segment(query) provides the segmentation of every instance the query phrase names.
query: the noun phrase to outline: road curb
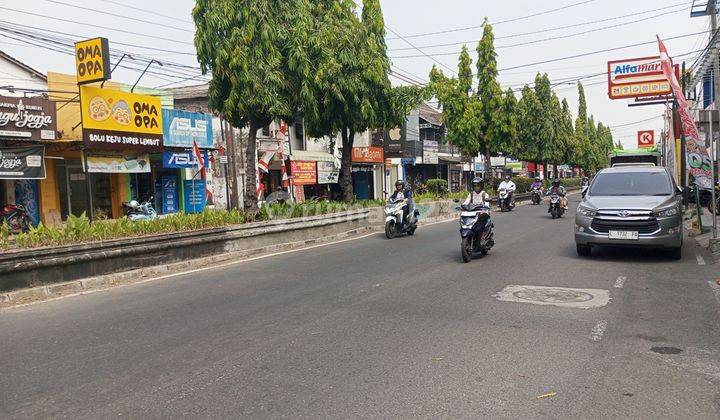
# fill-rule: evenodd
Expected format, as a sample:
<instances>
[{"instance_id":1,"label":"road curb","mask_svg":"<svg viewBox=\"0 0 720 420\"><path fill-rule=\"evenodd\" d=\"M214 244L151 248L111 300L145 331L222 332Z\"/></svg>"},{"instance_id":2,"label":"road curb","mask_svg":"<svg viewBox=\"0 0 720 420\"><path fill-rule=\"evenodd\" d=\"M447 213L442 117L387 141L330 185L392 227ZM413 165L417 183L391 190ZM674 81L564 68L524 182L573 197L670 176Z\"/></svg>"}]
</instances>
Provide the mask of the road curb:
<instances>
[{"instance_id":1,"label":"road curb","mask_svg":"<svg viewBox=\"0 0 720 420\"><path fill-rule=\"evenodd\" d=\"M50 300L66 296L84 294L137 283L149 280L155 277L166 276L173 273L179 273L186 270L208 268L218 264L233 261L241 261L268 254L285 251L296 250L331 242L350 238L357 235L378 231L377 227L366 226L322 238L270 245L263 247L226 253L169 264L143 268L65 282L0 293L0 308L4 308ZM428 221L423 224L432 223Z\"/></svg>"}]
</instances>

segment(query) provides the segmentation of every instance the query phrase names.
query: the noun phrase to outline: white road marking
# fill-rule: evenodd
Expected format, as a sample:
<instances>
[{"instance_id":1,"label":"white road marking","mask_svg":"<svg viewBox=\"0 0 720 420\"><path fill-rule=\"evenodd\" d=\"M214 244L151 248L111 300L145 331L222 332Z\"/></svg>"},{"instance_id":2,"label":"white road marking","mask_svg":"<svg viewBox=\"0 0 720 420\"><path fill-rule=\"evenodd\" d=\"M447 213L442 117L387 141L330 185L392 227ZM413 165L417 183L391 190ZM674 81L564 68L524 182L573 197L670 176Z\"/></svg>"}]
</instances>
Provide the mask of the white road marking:
<instances>
[{"instance_id":1,"label":"white road marking","mask_svg":"<svg viewBox=\"0 0 720 420\"><path fill-rule=\"evenodd\" d=\"M595 326L592 330L591 333L591 340L596 342L602 340L603 336L608 324L607 320L600 320Z\"/></svg>"},{"instance_id":2,"label":"white road marking","mask_svg":"<svg viewBox=\"0 0 720 420\"><path fill-rule=\"evenodd\" d=\"M704 259L700 254L696 254L696 258L698 265L706 265L706 263Z\"/></svg>"},{"instance_id":3,"label":"white road marking","mask_svg":"<svg viewBox=\"0 0 720 420\"><path fill-rule=\"evenodd\" d=\"M713 281L708 281L708 283L711 288L712 289L717 301L720 305L720 285Z\"/></svg>"},{"instance_id":4,"label":"white road marking","mask_svg":"<svg viewBox=\"0 0 720 420\"><path fill-rule=\"evenodd\" d=\"M625 276L619 276L616 281L614 285L614 288L623 288L624 284L627 279Z\"/></svg>"},{"instance_id":5,"label":"white road marking","mask_svg":"<svg viewBox=\"0 0 720 420\"><path fill-rule=\"evenodd\" d=\"M502 290L492 296L501 301L519 303L526 303L538 305L546 305L570 308L586 309L606 306L609 302L610 298L608 290L598 289L587 289L556 287L551 287L524 285L508 285Z\"/></svg>"}]
</instances>

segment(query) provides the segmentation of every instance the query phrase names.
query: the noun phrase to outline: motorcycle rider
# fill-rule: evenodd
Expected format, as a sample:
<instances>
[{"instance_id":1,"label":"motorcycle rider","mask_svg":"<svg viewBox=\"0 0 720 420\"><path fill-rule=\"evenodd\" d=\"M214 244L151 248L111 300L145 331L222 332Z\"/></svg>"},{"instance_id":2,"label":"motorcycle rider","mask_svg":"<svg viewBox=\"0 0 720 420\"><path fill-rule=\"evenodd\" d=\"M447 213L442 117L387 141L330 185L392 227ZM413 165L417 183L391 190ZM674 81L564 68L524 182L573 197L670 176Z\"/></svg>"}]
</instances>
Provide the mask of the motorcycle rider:
<instances>
[{"instance_id":1,"label":"motorcycle rider","mask_svg":"<svg viewBox=\"0 0 720 420\"><path fill-rule=\"evenodd\" d=\"M548 190L547 195L551 195L553 193L557 193L560 199L560 204L562 208L566 210L568 209L567 205L566 190L564 186L562 186L559 179L554 179L551 188Z\"/></svg>"},{"instance_id":2,"label":"motorcycle rider","mask_svg":"<svg viewBox=\"0 0 720 420\"><path fill-rule=\"evenodd\" d=\"M504 180L499 184L498 190L506 189L508 192L510 205L512 208L515 204L515 197L514 193L516 189L516 184L512 180L510 175L506 175Z\"/></svg>"},{"instance_id":3,"label":"motorcycle rider","mask_svg":"<svg viewBox=\"0 0 720 420\"><path fill-rule=\"evenodd\" d=\"M534 181L531 185L531 191L537 188L541 190L542 188L542 183L540 177L536 177Z\"/></svg>"},{"instance_id":4,"label":"motorcycle rider","mask_svg":"<svg viewBox=\"0 0 720 420\"><path fill-rule=\"evenodd\" d=\"M411 189L407 185L404 180L398 179L395 184L395 190L390 197L391 200L407 200L407 205L403 207L403 223L407 224L408 220L409 220L408 216L414 208L413 198Z\"/></svg>"},{"instance_id":5,"label":"motorcycle rider","mask_svg":"<svg viewBox=\"0 0 720 420\"><path fill-rule=\"evenodd\" d=\"M475 177L472 181L472 190L464 202L463 206L470 204L486 204L489 206L491 198L489 194L484 190L484 179L480 177Z\"/></svg>"}]
</instances>

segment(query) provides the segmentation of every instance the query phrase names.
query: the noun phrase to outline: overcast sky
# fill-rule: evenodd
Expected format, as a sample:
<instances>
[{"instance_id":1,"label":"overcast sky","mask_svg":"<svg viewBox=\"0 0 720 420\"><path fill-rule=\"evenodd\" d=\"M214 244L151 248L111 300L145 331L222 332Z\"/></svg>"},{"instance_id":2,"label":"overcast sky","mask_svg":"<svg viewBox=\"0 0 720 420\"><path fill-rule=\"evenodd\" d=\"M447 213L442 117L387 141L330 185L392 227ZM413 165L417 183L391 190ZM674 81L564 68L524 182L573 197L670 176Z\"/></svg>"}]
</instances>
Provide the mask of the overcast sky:
<instances>
[{"instance_id":1,"label":"overcast sky","mask_svg":"<svg viewBox=\"0 0 720 420\"><path fill-rule=\"evenodd\" d=\"M634 44L653 41L656 34L668 38L703 32L666 41L670 55L683 55L675 60L692 62L708 41L709 17L689 18L690 1L672 0L548 0L541 2L534 0L497 1L493 0L381 0L388 28L406 38L414 47L388 31L388 47L394 70L414 80L425 81L432 65L436 64L448 74L457 67L457 53L465 41L473 54L482 32L480 26L485 16L494 21L501 85L520 88L524 83L531 83L536 72L547 72L554 82L605 73L608 60L657 55L657 44L650 44L541 64L534 63ZM166 85L199 74L199 70L178 67L173 64L197 67L192 45L193 29L190 12L194 4L192 0L0 0L0 26L6 26L8 22L85 37L104 36L110 39L111 47L168 62L165 67L155 69L165 75L147 75L140 84L152 87ZM628 100L608 100L606 75L584 78L590 114L611 126L619 126L613 133L628 147L634 147L636 130L643 129L661 129L662 106L627 108ZM0 31L0 49L41 71L74 72L74 57L55 51L41 50L5 36ZM573 79L569 85L559 85L555 89L559 96L567 98L575 115L577 108L577 90ZM139 71L123 69L114 74L114 80L133 83ZM116 16L76 8L71 5L99 10ZM138 47L150 47L167 51L144 50ZM393 77L394 84L406 83ZM21 13L7 9L14 9L35 14ZM124 18L141 19L150 23ZM648 121L627 125L642 120Z\"/></svg>"}]
</instances>

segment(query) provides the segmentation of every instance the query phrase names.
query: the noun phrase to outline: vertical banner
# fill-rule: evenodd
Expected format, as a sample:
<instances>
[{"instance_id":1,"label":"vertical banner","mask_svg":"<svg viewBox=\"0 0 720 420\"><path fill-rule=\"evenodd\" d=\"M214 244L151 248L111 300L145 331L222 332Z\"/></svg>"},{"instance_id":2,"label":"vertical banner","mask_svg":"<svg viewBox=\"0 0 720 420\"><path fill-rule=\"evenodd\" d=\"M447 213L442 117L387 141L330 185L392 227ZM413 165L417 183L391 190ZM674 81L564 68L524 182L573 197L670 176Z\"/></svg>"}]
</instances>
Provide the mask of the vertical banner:
<instances>
[{"instance_id":1,"label":"vertical banner","mask_svg":"<svg viewBox=\"0 0 720 420\"><path fill-rule=\"evenodd\" d=\"M176 176L162 176L162 210L163 214L177 213L179 211L178 204L178 181Z\"/></svg>"},{"instance_id":2,"label":"vertical banner","mask_svg":"<svg viewBox=\"0 0 720 420\"><path fill-rule=\"evenodd\" d=\"M675 137L673 131L672 112L669 108L665 111L664 122L664 137L662 140L664 144L663 148L663 152L665 159L665 163L666 167L675 180L675 181L679 186L678 172L676 164Z\"/></svg>"},{"instance_id":3,"label":"vertical banner","mask_svg":"<svg viewBox=\"0 0 720 420\"><path fill-rule=\"evenodd\" d=\"M660 52L660 58L664 75L670 82L675 97L678 103L678 111L682 125L683 133L686 137L684 154L685 152L689 175L693 176L695 184L701 188L708 189L713 188L712 181L712 162L703 141L701 140L693 118L690 112L688 103L685 97L681 87L673 70L673 66L666 48L659 36L657 36Z\"/></svg>"},{"instance_id":4,"label":"vertical banner","mask_svg":"<svg viewBox=\"0 0 720 420\"><path fill-rule=\"evenodd\" d=\"M200 213L205 209L206 203L206 196L205 192L206 188L206 180L194 179L196 180L184 180L184 195L185 213Z\"/></svg>"}]
</instances>

